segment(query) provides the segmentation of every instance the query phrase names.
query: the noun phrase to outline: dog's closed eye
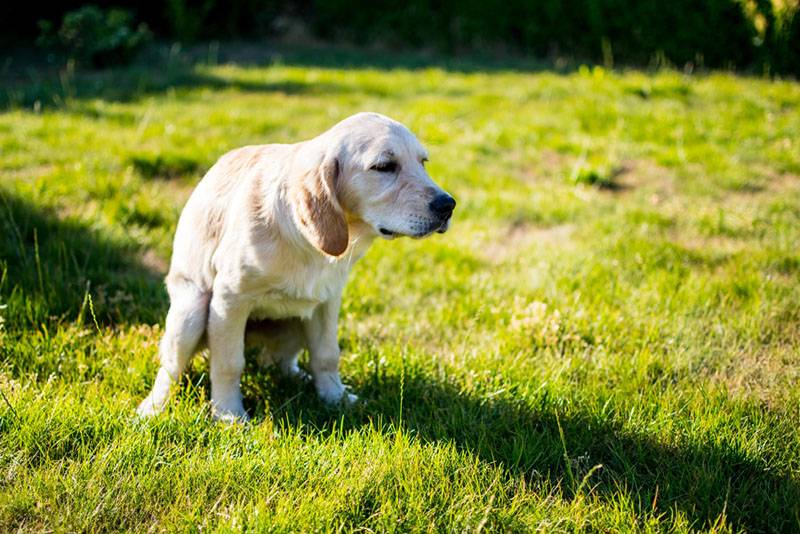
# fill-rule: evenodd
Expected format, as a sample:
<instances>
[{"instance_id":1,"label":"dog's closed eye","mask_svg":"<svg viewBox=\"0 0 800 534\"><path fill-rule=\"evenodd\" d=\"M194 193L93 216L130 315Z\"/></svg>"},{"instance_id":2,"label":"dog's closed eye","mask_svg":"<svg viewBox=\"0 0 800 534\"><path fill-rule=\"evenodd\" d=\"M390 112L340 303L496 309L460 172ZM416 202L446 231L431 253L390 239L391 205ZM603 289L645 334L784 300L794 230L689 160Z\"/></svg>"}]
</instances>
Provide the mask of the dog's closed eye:
<instances>
[{"instance_id":1,"label":"dog's closed eye","mask_svg":"<svg viewBox=\"0 0 800 534\"><path fill-rule=\"evenodd\" d=\"M393 161L386 161L373 165L370 169L378 172L387 173L394 173L398 171L399 167L397 163Z\"/></svg>"}]
</instances>

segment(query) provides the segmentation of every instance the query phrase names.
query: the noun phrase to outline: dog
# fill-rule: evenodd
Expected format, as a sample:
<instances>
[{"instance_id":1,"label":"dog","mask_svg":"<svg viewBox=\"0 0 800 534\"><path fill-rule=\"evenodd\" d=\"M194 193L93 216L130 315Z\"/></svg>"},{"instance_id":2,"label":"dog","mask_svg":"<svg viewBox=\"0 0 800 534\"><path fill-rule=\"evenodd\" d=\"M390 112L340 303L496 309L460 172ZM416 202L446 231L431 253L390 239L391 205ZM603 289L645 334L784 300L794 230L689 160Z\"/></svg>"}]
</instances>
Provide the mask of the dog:
<instances>
[{"instance_id":1,"label":"dog","mask_svg":"<svg viewBox=\"0 0 800 534\"><path fill-rule=\"evenodd\" d=\"M245 363L245 345L261 346L260 362L277 364L285 375L300 378L308 375L298 367L298 353L307 348L312 381L320 399L327 404L349 404L358 400L340 380L337 324L344 285L353 264L362 257L375 238L393 239L400 236L423 238L448 229L456 201L432 180L426 172L427 151L403 124L377 113L360 113L343 120L314 139L294 144L273 144L242 147L223 155L194 189L178 221L166 284L170 299L164 334L159 345L160 366L150 393L138 406L137 413L144 418L161 412L169 400L171 387L180 377L191 356L205 345L210 351L211 411L214 419L229 422L247 421L239 383Z\"/></svg>"}]
</instances>

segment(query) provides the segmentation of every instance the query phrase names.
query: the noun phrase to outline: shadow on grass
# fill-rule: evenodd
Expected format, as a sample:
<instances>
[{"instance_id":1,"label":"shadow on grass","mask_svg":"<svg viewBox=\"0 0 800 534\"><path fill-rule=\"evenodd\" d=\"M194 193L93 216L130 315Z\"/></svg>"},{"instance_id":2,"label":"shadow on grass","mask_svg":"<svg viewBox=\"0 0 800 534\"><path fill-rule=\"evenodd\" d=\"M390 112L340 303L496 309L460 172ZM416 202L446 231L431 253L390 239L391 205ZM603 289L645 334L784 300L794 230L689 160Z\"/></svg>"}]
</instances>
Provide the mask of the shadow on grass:
<instances>
[{"instance_id":1,"label":"shadow on grass","mask_svg":"<svg viewBox=\"0 0 800 534\"><path fill-rule=\"evenodd\" d=\"M195 47L175 57L169 56L161 50L153 50L131 66L100 71L82 70L72 71L33 59L38 56L29 52L5 59L5 72L0 71L0 110L13 107L52 106L60 107L67 100L99 100L124 102L174 90L207 88L213 90L233 89L242 92L272 92L293 95L305 94L332 95L356 92L385 96L385 89L320 81L302 82L294 80L268 81L233 79L215 75L201 68L209 62L208 45ZM451 58L439 55L364 50L341 46L296 46L238 43L227 43L217 49L213 64L228 64L243 67L264 67L276 64L316 68L391 70L396 69L416 70L434 68L463 73L513 71L527 72L544 71L569 72L573 67L560 67L550 62L527 59L471 56Z\"/></svg>"},{"instance_id":2,"label":"shadow on grass","mask_svg":"<svg viewBox=\"0 0 800 534\"><path fill-rule=\"evenodd\" d=\"M335 94L350 91L346 87L335 84L318 82L308 84L295 81L264 82L226 78L203 72L191 65L166 65L161 68L152 69L140 66L102 71L79 71L68 75L63 72L47 72L35 73L25 79L13 81L4 81L5 90L0 93L0 109L8 109L16 106L29 108L38 105L46 107L60 107L68 100L100 100L116 102L129 102L152 95L172 91L199 89L222 90L230 89L242 92L270 92L288 94ZM85 110L88 118L97 118L97 111Z\"/></svg>"},{"instance_id":3,"label":"shadow on grass","mask_svg":"<svg viewBox=\"0 0 800 534\"><path fill-rule=\"evenodd\" d=\"M219 47L215 59L216 63L226 63L240 66L265 67L276 63L303 67L384 70L402 69L407 70L421 70L435 68L455 73L506 72L540 72L547 71L565 74L576 71L578 63L561 59L557 61L516 55L482 54L477 51L465 55L459 54L451 55L411 51L405 52L340 45L286 45L277 43L266 45L258 43L232 42ZM186 57L196 62L205 60L208 56L208 48L214 44L196 46L186 51Z\"/></svg>"},{"instance_id":4,"label":"shadow on grass","mask_svg":"<svg viewBox=\"0 0 800 534\"><path fill-rule=\"evenodd\" d=\"M142 177L150 179L171 179L199 173L200 162L194 159L181 155L166 153L159 154L141 154L132 156L129 161L134 168Z\"/></svg>"},{"instance_id":5,"label":"shadow on grass","mask_svg":"<svg viewBox=\"0 0 800 534\"><path fill-rule=\"evenodd\" d=\"M508 471L513 476L520 476L532 481L545 477L564 488L565 498L571 498L585 476L589 476L582 492L593 491L602 498L629 490L639 514L658 513L669 517L674 508L684 512L695 528L710 528L721 514L735 530L756 531L784 531L798 529L800 518L800 485L788 475L770 472L768 466L749 458L736 448L713 443L666 446L647 436L631 434L588 412L558 417L560 400L543 395L535 406L529 406L505 396L492 399L469 397L452 386L415 373L408 374L402 383L394 377L381 377L357 387L368 403L341 413L326 409L316 399L311 386L299 387L276 378L273 373L250 369L244 387L247 408L258 417L269 417L305 431L326 433L355 431L371 424L383 432L392 433L401 422L404 429L424 442L448 442ZM270 397L270 413L263 413L263 400ZM589 475L590 468L602 463L600 470ZM567 450L569 469L564 454L564 444ZM402 390L402 415L399 407Z\"/></svg>"},{"instance_id":6,"label":"shadow on grass","mask_svg":"<svg viewBox=\"0 0 800 534\"><path fill-rule=\"evenodd\" d=\"M64 320L81 319L90 324L93 320L91 307L98 322L102 324L133 323L141 322L154 323L161 320L166 310L167 299L160 275L144 267L139 261L135 244L118 242L101 234L90 226L73 218L62 219L54 211L42 208L0 187L0 299L7 307L4 311L8 331L21 331Z\"/></svg>"}]
</instances>

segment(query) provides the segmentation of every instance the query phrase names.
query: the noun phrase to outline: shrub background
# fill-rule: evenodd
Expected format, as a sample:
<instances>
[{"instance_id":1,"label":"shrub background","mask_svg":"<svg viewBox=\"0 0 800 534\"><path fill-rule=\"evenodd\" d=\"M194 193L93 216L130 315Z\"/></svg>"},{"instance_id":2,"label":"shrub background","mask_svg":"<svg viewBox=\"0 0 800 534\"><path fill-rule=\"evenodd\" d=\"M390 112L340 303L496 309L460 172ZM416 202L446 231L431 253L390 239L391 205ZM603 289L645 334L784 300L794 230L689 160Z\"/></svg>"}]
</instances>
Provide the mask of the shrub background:
<instances>
[{"instance_id":1,"label":"shrub background","mask_svg":"<svg viewBox=\"0 0 800 534\"><path fill-rule=\"evenodd\" d=\"M149 42L151 35L144 23L134 26L132 12L121 9L102 10L95 5L87 5L65 14L61 26L57 29L49 20L40 20L39 25L41 32L36 44L49 48L62 50L72 59L83 65L90 65L96 67L105 67L130 62L139 50Z\"/></svg>"},{"instance_id":2,"label":"shrub background","mask_svg":"<svg viewBox=\"0 0 800 534\"><path fill-rule=\"evenodd\" d=\"M797 0L701 0L675 0L671 2L624 0L564 0L485 2L478 0L408 0L401 9L386 0L367 2L356 0L299 0L283 2L272 0L168 0L162 3L142 4L129 0L95 3L101 7L125 7L132 10L138 21L147 23L159 37L187 42L200 39L254 38L274 36L287 16L303 21L314 36L327 39L427 49L450 53L482 51L565 56L586 60L640 65L664 61L680 66L691 64L699 67L752 69L759 72L800 73L800 19ZM44 13L38 4L5 3L0 9L0 26L6 45L36 36L36 23L43 18L57 24L65 13L85 3L66 1Z\"/></svg>"},{"instance_id":3,"label":"shrub background","mask_svg":"<svg viewBox=\"0 0 800 534\"><path fill-rule=\"evenodd\" d=\"M433 49L447 53L483 51L532 54L538 56L561 55L587 60L641 65L664 60L679 66L730 67L782 73L800 74L800 19L797 0L674 0L668 3L654 0L562 0L486 2L479 0L409 0L400 9L396 3L380 0L369 2L357 0L295 0L287 2L272 0L172 0L149 4L123 0L95 3L102 7L126 7L133 10L138 20L147 23L159 37L182 40L272 37L287 16L303 21L315 37L359 43ZM26 5L8 3L0 9L0 27L7 41L35 37L37 21L44 17L37 3ZM66 1L48 11L46 18L57 24L63 14L85 3Z\"/></svg>"}]
</instances>

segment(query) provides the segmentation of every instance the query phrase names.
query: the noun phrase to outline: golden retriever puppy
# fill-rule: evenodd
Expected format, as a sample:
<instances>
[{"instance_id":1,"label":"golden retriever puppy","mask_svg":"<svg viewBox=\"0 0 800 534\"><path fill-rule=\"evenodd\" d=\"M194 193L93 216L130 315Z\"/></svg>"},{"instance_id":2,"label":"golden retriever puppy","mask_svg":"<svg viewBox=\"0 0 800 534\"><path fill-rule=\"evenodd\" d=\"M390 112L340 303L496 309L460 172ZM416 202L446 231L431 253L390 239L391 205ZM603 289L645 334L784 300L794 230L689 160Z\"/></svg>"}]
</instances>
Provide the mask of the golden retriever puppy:
<instances>
[{"instance_id":1,"label":"golden retriever puppy","mask_svg":"<svg viewBox=\"0 0 800 534\"><path fill-rule=\"evenodd\" d=\"M327 403L351 403L357 399L340 380L337 323L342 291L351 268L377 236L389 239L399 236L423 237L447 230L456 201L432 181L424 168L427 152L405 126L377 113L360 113L346 119L314 139L294 144L249 146L227 153L211 168L189 198L177 226L170 269L165 281L171 302L160 347L160 367L151 392L136 410L141 417L159 413L168 401L171 387L204 339L210 352L211 405L215 419L226 421L246 420L239 383L244 366L245 340L262 345L262 361L277 363L286 375L303 375L296 362L302 348L309 350L309 365L318 396Z\"/></svg>"}]
</instances>

